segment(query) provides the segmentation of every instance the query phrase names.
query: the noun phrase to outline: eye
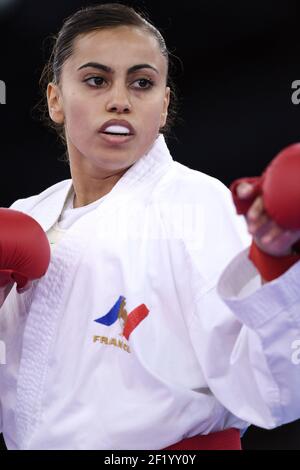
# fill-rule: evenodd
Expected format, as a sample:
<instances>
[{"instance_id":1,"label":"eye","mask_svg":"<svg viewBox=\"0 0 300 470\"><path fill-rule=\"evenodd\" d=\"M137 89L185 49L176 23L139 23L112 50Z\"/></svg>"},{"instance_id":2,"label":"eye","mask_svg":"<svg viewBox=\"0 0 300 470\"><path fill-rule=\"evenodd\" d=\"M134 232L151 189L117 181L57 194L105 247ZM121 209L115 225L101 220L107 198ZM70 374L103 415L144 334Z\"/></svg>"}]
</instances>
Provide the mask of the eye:
<instances>
[{"instance_id":1,"label":"eye","mask_svg":"<svg viewBox=\"0 0 300 470\"><path fill-rule=\"evenodd\" d=\"M98 87L102 85L105 81L103 77L99 76L93 76L95 77L91 77L84 80L84 82L88 83L89 86L94 87ZM89 82L92 80L96 81L94 82L95 84L93 85Z\"/></svg>"},{"instance_id":2,"label":"eye","mask_svg":"<svg viewBox=\"0 0 300 470\"><path fill-rule=\"evenodd\" d=\"M133 88L142 89L149 89L153 87L154 86L154 82L152 80L143 78L135 81L134 83L138 83L141 85Z\"/></svg>"}]
</instances>

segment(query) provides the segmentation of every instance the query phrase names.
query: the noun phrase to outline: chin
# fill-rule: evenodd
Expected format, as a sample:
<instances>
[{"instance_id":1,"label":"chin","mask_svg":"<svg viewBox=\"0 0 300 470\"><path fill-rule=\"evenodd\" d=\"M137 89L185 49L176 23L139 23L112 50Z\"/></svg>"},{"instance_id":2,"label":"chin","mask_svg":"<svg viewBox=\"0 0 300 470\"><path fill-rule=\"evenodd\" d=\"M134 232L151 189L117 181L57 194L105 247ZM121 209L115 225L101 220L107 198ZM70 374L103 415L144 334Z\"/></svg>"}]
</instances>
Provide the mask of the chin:
<instances>
[{"instance_id":1,"label":"chin","mask_svg":"<svg viewBox=\"0 0 300 470\"><path fill-rule=\"evenodd\" d=\"M120 171L125 169L132 165L133 164L128 162L128 163L121 160L107 161L108 160L96 159L98 158L95 159L97 167L107 171L116 171L120 170Z\"/></svg>"}]
</instances>

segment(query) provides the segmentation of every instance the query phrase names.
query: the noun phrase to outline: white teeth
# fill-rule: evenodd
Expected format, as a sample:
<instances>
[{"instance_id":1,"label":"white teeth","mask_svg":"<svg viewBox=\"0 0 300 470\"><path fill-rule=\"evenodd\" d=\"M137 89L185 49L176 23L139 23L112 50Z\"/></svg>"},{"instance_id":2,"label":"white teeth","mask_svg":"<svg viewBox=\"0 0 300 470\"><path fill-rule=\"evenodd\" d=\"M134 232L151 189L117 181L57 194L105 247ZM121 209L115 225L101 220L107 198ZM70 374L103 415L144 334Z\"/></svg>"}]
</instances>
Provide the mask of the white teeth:
<instances>
[{"instance_id":1,"label":"white teeth","mask_svg":"<svg viewBox=\"0 0 300 470\"><path fill-rule=\"evenodd\" d=\"M105 129L105 132L120 134L128 134L130 133L129 129L123 126L117 125L111 125Z\"/></svg>"}]
</instances>

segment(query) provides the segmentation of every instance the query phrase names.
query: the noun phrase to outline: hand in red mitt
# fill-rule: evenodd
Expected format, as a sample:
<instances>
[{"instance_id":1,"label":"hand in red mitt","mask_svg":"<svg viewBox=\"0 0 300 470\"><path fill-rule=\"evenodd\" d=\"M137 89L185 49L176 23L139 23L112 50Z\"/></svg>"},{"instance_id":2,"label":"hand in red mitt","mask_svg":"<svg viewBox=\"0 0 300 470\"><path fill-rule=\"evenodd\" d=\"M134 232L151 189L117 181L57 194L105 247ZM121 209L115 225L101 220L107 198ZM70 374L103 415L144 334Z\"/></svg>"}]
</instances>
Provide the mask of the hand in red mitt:
<instances>
[{"instance_id":1,"label":"hand in red mitt","mask_svg":"<svg viewBox=\"0 0 300 470\"><path fill-rule=\"evenodd\" d=\"M266 169L261 177L253 178L243 178L235 181L230 187L238 214L245 214L249 232L253 235L253 241L250 251L249 256L260 272L263 278L268 281L279 276L300 259L297 253L300 248L300 144L295 144L288 147L278 154Z\"/></svg>"},{"instance_id":2,"label":"hand in red mitt","mask_svg":"<svg viewBox=\"0 0 300 470\"><path fill-rule=\"evenodd\" d=\"M33 218L21 212L10 209L0 208L0 288L1 292L0 297L0 306L1 306L9 292L12 285L16 281L18 293L25 290L33 280L38 279L46 273L50 260L50 247L47 237L42 228Z\"/></svg>"}]
</instances>

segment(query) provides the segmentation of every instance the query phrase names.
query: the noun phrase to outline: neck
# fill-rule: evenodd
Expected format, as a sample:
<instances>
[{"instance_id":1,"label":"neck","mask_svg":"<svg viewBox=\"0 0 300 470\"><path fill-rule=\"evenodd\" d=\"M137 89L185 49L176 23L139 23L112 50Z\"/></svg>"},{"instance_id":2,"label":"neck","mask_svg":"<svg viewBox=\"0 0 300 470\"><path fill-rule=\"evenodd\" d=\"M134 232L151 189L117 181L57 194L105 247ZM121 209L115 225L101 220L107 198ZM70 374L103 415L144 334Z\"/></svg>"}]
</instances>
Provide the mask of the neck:
<instances>
[{"instance_id":1,"label":"neck","mask_svg":"<svg viewBox=\"0 0 300 470\"><path fill-rule=\"evenodd\" d=\"M99 199L111 191L111 190L127 170L128 168L109 172L101 170L89 172L77 165L70 163L70 167L75 195L73 204L74 208L77 208L85 206Z\"/></svg>"}]
</instances>

